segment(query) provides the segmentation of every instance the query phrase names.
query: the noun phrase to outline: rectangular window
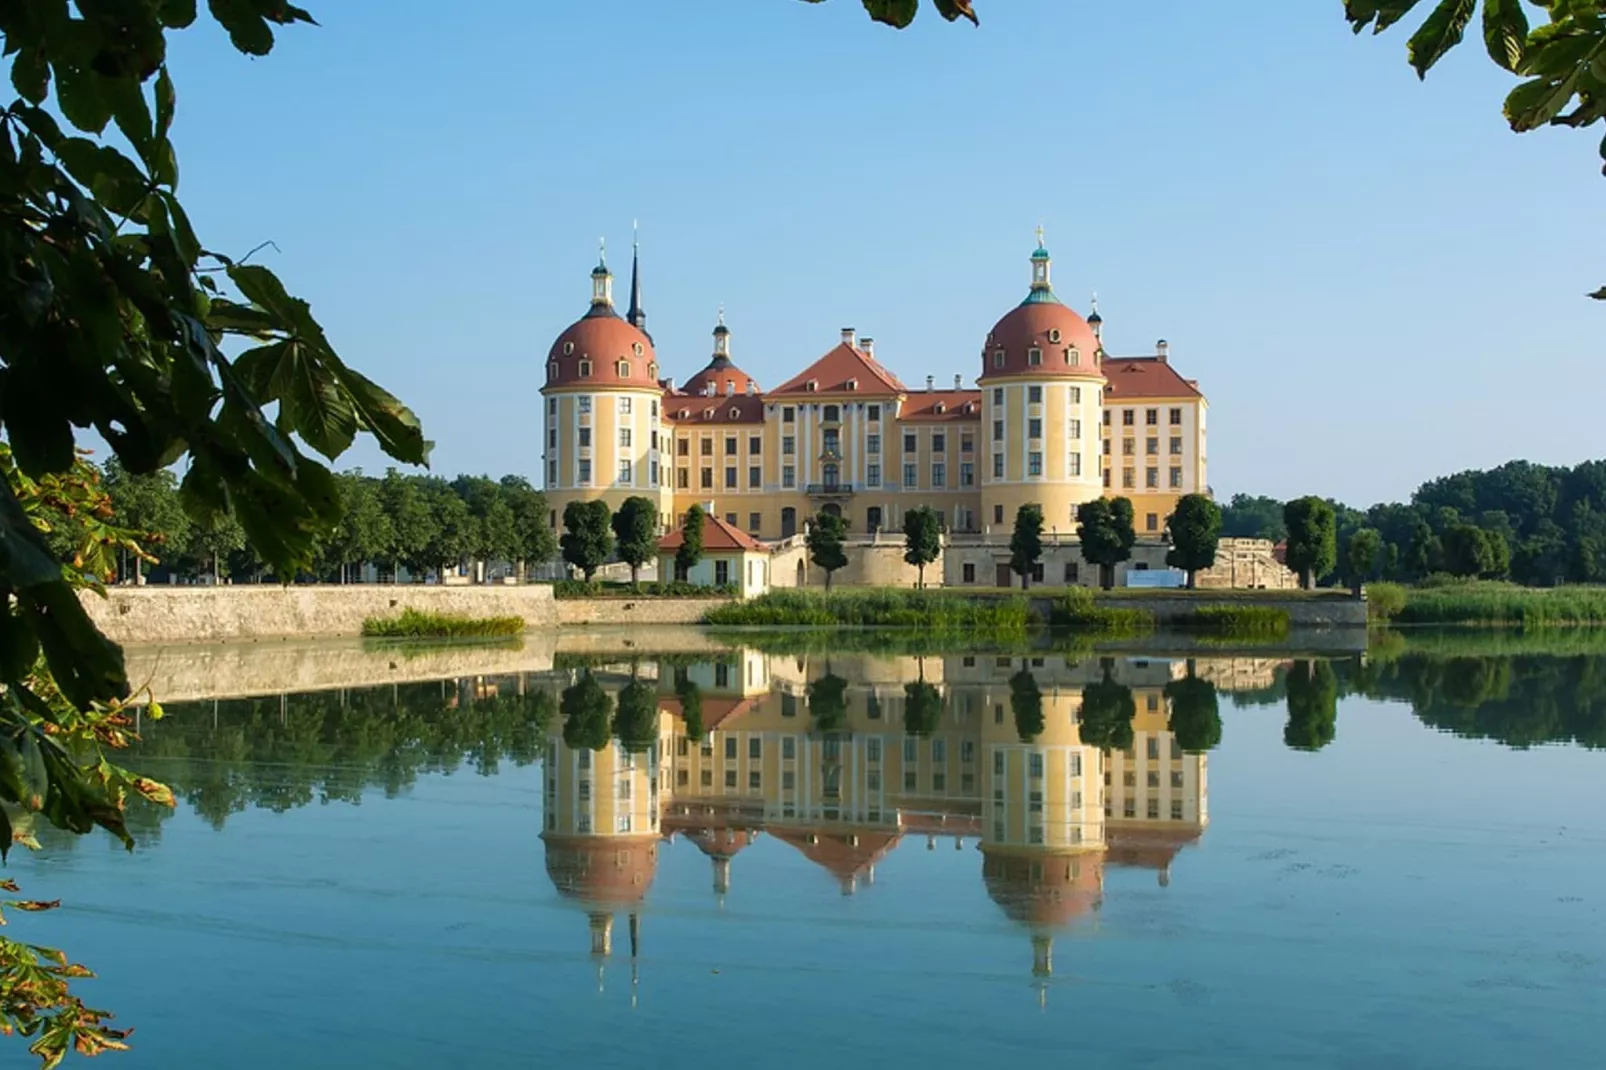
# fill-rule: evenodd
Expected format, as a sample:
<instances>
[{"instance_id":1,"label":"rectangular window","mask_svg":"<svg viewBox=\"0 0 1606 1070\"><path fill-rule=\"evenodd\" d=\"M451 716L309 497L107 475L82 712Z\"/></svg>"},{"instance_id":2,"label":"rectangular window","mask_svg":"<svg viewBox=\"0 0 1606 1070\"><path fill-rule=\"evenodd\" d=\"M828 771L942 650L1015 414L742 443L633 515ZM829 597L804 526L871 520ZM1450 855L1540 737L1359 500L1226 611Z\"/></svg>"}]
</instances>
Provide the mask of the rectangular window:
<instances>
[{"instance_id":1,"label":"rectangular window","mask_svg":"<svg viewBox=\"0 0 1606 1070\"><path fill-rule=\"evenodd\" d=\"M727 560L718 560L714 562L715 581L716 585L722 586L727 585L731 582L730 573L730 562Z\"/></svg>"},{"instance_id":2,"label":"rectangular window","mask_svg":"<svg viewBox=\"0 0 1606 1070\"><path fill-rule=\"evenodd\" d=\"M1066 562L1064 566L1064 582L1067 584L1075 584L1079 582L1079 563L1075 562Z\"/></svg>"},{"instance_id":3,"label":"rectangular window","mask_svg":"<svg viewBox=\"0 0 1606 1070\"><path fill-rule=\"evenodd\" d=\"M791 736L782 736L782 756L783 760L790 760L795 759L795 737Z\"/></svg>"},{"instance_id":4,"label":"rectangular window","mask_svg":"<svg viewBox=\"0 0 1606 1070\"><path fill-rule=\"evenodd\" d=\"M1107 438L1103 440L1103 454L1108 457L1111 454L1112 440Z\"/></svg>"},{"instance_id":5,"label":"rectangular window","mask_svg":"<svg viewBox=\"0 0 1606 1070\"><path fill-rule=\"evenodd\" d=\"M617 410L619 414L624 415L632 414L633 410L633 399L628 396L624 396L617 399Z\"/></svg>"},{"instance_id":6,"label":"rectangular window","mask_svg":"<svg viewBox=\"0 0 1606 1070\"><path fill-rule=\"evenodd\" d=\"M1158 514L1152 513L1146 514L1146 521L1145 526L1147 531L1151 532L1155 532L1159 530L1159 518ZM1145 567L1141 565L1137 567Z\"/></svg>"},{"instance_id":7,"label":"rectangular window","mask_svg":"<svg viewBox=\"0 0 1606 1070\"><path fill-rule=\"evenodd\" d=\"M733 467L727 467L724 471L724 485L726 489L736 489L738 485L738 470Z\"/></svg>"},{"instance_id":8,"label":"rectangular window","mask_svg":"<svg viewBox=\"0 0 1606 1070\"><path fill-rule=\"evenodd\" d=\"M676 455L683 457L689 456L689 449L690 443L689 439L682 438L676 441Z\"/></svg>"},{"instance_id":9,"label":"rectangular window","mask_svg":"<svg viewBox=\"0 0 1606 1070\"><path fill-rule=\"evenodd\" d=\"M653 429L650 433L650 448L654 450L658 450L660 445L659 440L659 432Z\"/></svg>"},{"instance_id":10,"label":"rectangular window","mask_svg":"<svg viewBox=\"0 0 1606 1070\"><path fill-rule=\"evenodd\" d=\"M783 423L795 423L795 408L788 406L782 408L782 417Z\"/></svg>"},{"instance_id":11,"label":"rectangular window","mask_svg":"<svg viewBox=\"0 0 1606 1070\"><path fill-rule=\"evenodd\" d=\"M1042 753L1032 753L1029 759L1029 776L1034 779L1041 779L1044 775L1044 759Z\"/></svg>"},{"instance_id":12,"label":"rectangular window","mask_svg":"<svg viewBox=\"0 0 1606 1070\"><path fill-rule=\"evenodd\" d=\"M556 428L551 428L548 433L548 449L556 449L558 446L558 433Z\"/></svg>"},{"instance_id":13,"label":"rectangular window","mask_svg":"<svg viewBox=\"0 0 1606 1070\"><path fill-rule=\"evenodd\" d=\"M1182 408L1171 408L1169 411L1169 425L1178 426L1182 424Z\"/></svg>"},{"instance_id":14,"label":"rectangular window","mask_svg":"<svg viewBox=\"0 0 1606 1070\"><path fill-rule=\"evenodd\" d=\"M1147 467L1145 474L1145 486L1156 490L1159 486L1159 469L1156 467Z\"/></svg>"},{"instance_id":15,"label":"rectangular window","mask_svg":"<svg viewBox=\"0 0 1606 1070\"><path fill-rule=\"evenodd\" d=\"M1039 418L1031 418L1028 422L1028 438L1035 440L1042 438L1042 420Z\"/></svg>"},{"instance_id":16,"label":"rectangular window","mask_svg":"<svg viewBox=\"0 0 1606 1070\"><path fill-rule=\"evenodd\" d=\"M1169 486L1173 489L1181 489L1183 486L1183 469L1180 467L1171 467L1169 470Z\"/></svg>"},{"instance_id":17,"label":"rectangular window","mask_svg":"<svg viewBox=\"0 0 1606 1070\"><path fill-rule=\"evenodd\" d=\"M866 756L868 761L873 762L880 762L882 755L882 741L878 738L871 738L866 741Z\"/></svg>"},{"instance_id":18,"label":"rectangular window","mask_svg":"<svg viewBox=\"0 0 1606 1070\"><path fill-rule=\"evenodd\" d=\"M918 449L917 436L911 433L906 433L903 437L903 453L908 454L916 453Z\"/></svg>"},{"instance_id":19,"label":"rectangular window","mask_svg":"<svg viewBox=\"0 0 1606 1070\"><path fill-rule=\"evenodd\" d=\"M728 789L735 789L737 786L737 771L734 769L725 770L724 779L724 786Z\"/></svg>"},{"instance_id":20,"label":"rectangular window","mask_svg":"<svg viewBox=\"0 0 1606 1070\"><path fill-rule=\"evenodd\" d=\"M829 455L840 455L840 430L835 428L823 430L823 452Z\"/></svg>"},{"instance_id":21,"label":"rectangular window","mask_svg":"<svg viewBox=\"0 0 1606 1070\"><path fill-rule=\"evenodd\" d=\"M1004 437L1004 420L995 420L993 423L993 441L1003 441Z\"/></svg>"},{"instance_id":22,"label":"rectangular window","mask_svg":"<svg viewBox=\"0 0 1606 1070\"><path fill-rule=\"evenodd\" d=\"M591 464L590 460L583 459L578 462L578 482L582 485L589 485L591 481Z\"/></svg>"},{"instance_id":23,"label":"rectangular window","mask_svg":"<svg viewBox=\"0 0 1606 1070\"><path fill-rule=\"evenodd\" d=\"M1070 403L1074 405L1081 404L1082 399L1081 394L1081 388L1078 386L1071 386L1069 391L1070 397Z\"/></svg>"},{"instance_id":24,"label":"rectangular window","mask_svg":"<svg viewBox=\"0 0 1606 1070\"><path fill-rule=\"evenodd\" d=\"M795 455L795 436L783 436L782 441L782 454L788 456Z\"/></svg>"},{"instance_id":25,"label":"rectangular window","mask_svg":"<svg viewBox=\"0 0 1606 1070\"><path fill-rule=\"evenodd\" d=\"M1074 440L1080 439L1082 436L1081 430L1082 426L1080 419L1070 419L1068 422L1068 437Z\"/></svg>"},{"instance_id":26,"label":"rectangular window","mask_svg":"<svg viewBox=\"0 0 1606 1070\"><path fill-rule=\"evenodd\" d=\"M1124 468L1122 474L1122 484L1123 488L1128 489L1135 488L1136 484L1135 470L1131 468Z\"/></svg>"},{"instance_id":27,"label":"rectangular window","mask_svg":"<svg viewBox=\"0 0 1606 1070\"><path fill-rule=\"evenodd\" d=\"M1079 477L1082 473L1082 455L1079 453L1071 453L1068 457L1069 466L1068 470L1068 474L1073 477Z\"/></svg>"},{"instance_id":28,"label":"rectangular window","mask_svg":"<svg viewBox=\"0 0 1606 1070\"><path fill-rule=\"evenodd\" d=\"M619 428L619 445L622 447L632 447L633 429L627 426Z\"/></svg>"},{"instance_id":29,"label":"rectangular window","mask_svg":"<svg viewBox=\"0 0 1606 1070\"><path fill-rule=\"evenodd\" d=\"M712 489L714 485L713 476L713 469L710 467L703 467L700 472L700 489Z\"/></svg>"},{"instance_id":30,"label":"rectangular window","mask_svg":"<svg viewBox=\"0 0 1606 1070\"><path fill-rule=\"evenodd\" d=\"M588 395L583 395L578 398L578 412L582 414L589 414L592 410L592 398Z\"/></svg>"},{"instance_id":31,"label":"rectangular window","mask_svg":"<svg viewBox=\"0 0 1606 1070\"><path fill-rule=\"evenodd\" d=\"M701 456L713 456L713 440L709 437L705 436L700 439L700 449L699 451Z\"/></svg>"},{"instance_id":32,"label":"rectangular window","mask_svg":"<svg viewBox=\"0 0 1606 1070\"><path fill-rule=\"evenodd\" d=\"M877 432L866 435L866 453L875 455L880 453L880 436Z\"/></svg>"},{"instance_id":33,"label":"rectangular window","mask_svg":"<svg viewBox=\"0 0 1606 1070\"><path fill-rule=\"evenodd\" d=\"M548 414L555 416L558 412L558 401L556 397L548 398Z\"/></svg>"},{"instance_id":34,"label":"rectangular window","mask_svg":"<svg viewBox=\"0 0 1606 1070\"><path fill-rule=\"evenodd\" d=\"M1169 453L1172 455L1181 455L1183 452L1183 440L1181 436L1172 436L1169 441Z\"/></svg>"},{"instance_id":35,"label":"rectangular window","mask_svg":"<svg viewBox=\"0 0 1606 1070\"><path fill-rule=\"evenodd\" d=\"M682 467L677 470L676 485L678 489L689 489L689 469Z\"/></svg>"},{"instance_id":36,"label":"rectangular window","mask_svg":"<svg viewBox=\"0 0 1606 1070\"><path fill-rule=\"evenodd\" d=\"M627 459L619 462L618 473L619 471L619 482L629 484L633 482L632 462Z\"/></svg>"},{"instance_id":37,"label":"rectangular window","mask_svg":"<svg viewBox=\"0 0 1606 1070\"><path fill-rule=\"evenodd\" d=\"M975 564L966 562L962 566L962 582L967 583L974 583L976 579Z\"/></svg>"},{"instance_id":38,"label":"rectangular window","mask_svg":"<svg viewBox=\"0 0 1606 1070\"><path fill-rule=\"evenodd\" d=\"M1031 452L1028 456L1028 474L1032 476L1042 476L1042 454L1039 452Z\"/></svg>"},{"instance_id":39,"label":"rectangular window","mask_svg":"<svg viewBox=\"0 0 1606 1070\"><path fill-rule=\"evenodd\" d=\"M738 740L733 736L727 736L724 742L724 756L726 760L735 760L738 756Z\"/></svg>"},{"instance_id":40,"label":"rectangular window","mask_svg":"<svg viewBox=\"0 0 1606 1070\"><path fill-rule=\"evenodd\" d=\"M970 453L974 452L974 439L970 434L961 435L960 444L960 451L963 453Z\"/></svg>"},{"instance_id":41,"label":"rectangular window","mask_svg":"<svg viewBox=\"0 0 1606 1070\"><path fill-rule=\"evenodd\" d=\"M878 404L871 404L867 406L867 419L871 422L878 422L881 418L881 406Z\"/></svg>"},{"instance_id":42,"label":"rectangular window","mask_svg":"<svg viewBox=\"0 0 1606 1070\"><path fill-rule=\"evenodd\" d=\"M946 445L945 434L937 433L932 436L932 451L935 453L942 453L946 451Z\"/></svg>"},{"instance_id":43,"label":"rectangular window","mask_svg":"<svg viewBox=\"0 0 1606 1070\"><path fill-rule=\"evenodd\" d=\"M1122 411L1122 422L1123 426L1133 426L1135 423L1135 410L1131 409L1126 409Z\"/></svg>"},{"instance_id":44,"label":"rectangular window","mask_svg":"<svg viewBox=\"0 0 1606 1070\"><path fill-rule=\"evenodd\" d=\"M724 441L724 452L725 456L735 456L738 451L738 442L736 436L727 436Z\"/></svg>"},{"instance_id":45,"label":"rectangular window","mask_svg":"<svg viewBox=\"0 0 1606 1070\"><path fill-rule=\"evenodd\" d=\"M582 448L589 448L591 445L591 427L580 427L578 430L578 445Z\"/></svg>"},{"instance_id":46,"label":"rectangular window","mask_svg":"<svg viewBox=\"0 0 1606 1070\"><path fill-rule=\"evenodd\" d=\"M758 466L750 466L748 470L748 485L749 489L760 489L762 482L762 469Z\"/></svg>"},{"instance_id":47,"label":"rectangular window","mask_svg":"<svg viewBox=\"0 0 1606 1070\"><path fill-rule=\"evenodd\" d=\"M1028 387L1028 402L1035 404L1042 402L1042 387L1039 385L1032 385Z\"/></svg>"},{"instance_id":48,"label":"rectangular window","mask_svg":"<svg viewBox=\"0 0 1606 1070\"><path fill-rule=\"evenodd\" d=\"M761 513L753 512L748 515L748 531L753 534L757 534L761 530L762 520Z\"/></svg>"},{"instance_id":49,"label":"rectangular window","mask_svg":"<svg viewBox=\"0 0 1606 1070\"><path fill-rule=\"evenodd\" d=\"M749 455L756 456L761 454L761 438L757 436L750 436L749 441L749 447L748 451Z\"/></svg>"},{"instance_id":50,"label":"rectangular window","mask_svg":"<svg viewBox=\"0 0 1606 1070\"><path fill-rule=\"evenodd\" d=\"M547 481L549 485L555 487L558 483L558 463L555 459L548 462L547 475Z\"/></svg>"},{"instance_id":51,"label":"rectangular window","mask_svg":"<svg viewBox=\"0 0 1606 1070\"><path fill-rule=\"evenodd\" d=\"M1103 413L1103 425L1106 427L1110 427L1112 422L1112 412L1106 409Z\"/></svg>"},{"instance_id":52,"label":"rectangular window","mask_svg":"<svg viewBox=\"0 0 1606 1070\"><path fill-rule=\"evenodd\" d=\"M881 468L879 464L868 464L866 467L866 482L869 487L879 487L881 480Z\"/></svg>"},{"instance_id":53,"label":"rectangular window","mask_svg":"<svg viewBox=\"0 0 1606 1070\"><path fill-rule=\"evenodd\" d=\"M903 481L904 486L909 487L914 487L918 486L917 464L904 464Z\"/></svg>"},{"instance_id":54,"label":"rectangular window","mask_svg":"<svg viewBox=\"0 0 1606 1070\"><path fill-rule=\"evenodd\" d=\"M969 487L974 485L974 465L970 462L963 462L960 466L960 486L965 487Z\"/></svg>"},{"instance_id":55,"label":"rectangular window","mask_svg":"<svg viewBox=\"0 0 1606 1070\"><path fill-rule=\"evenodd\" d=\"M756 736L749 739L748 752L749 759L757 760L762 758L762 738Z\"/></svg>"},{"instance_id":56,"label":"rectangular window","mask_svg":"<svg viewBox=\"0 0 1606 1070\"><path fill-rule=\"evenodd\" d=\"M1136 453L1136 439L1128 437L1122 439L1122 453L1126 456L1134 456Z\"/></svg>"},{"instance_id":57,"label":"rectangular window","mask_svg":"<svg viewBox=\"0 0 1606 1070\"><path fill-rule=\"evenodd\" d=\"M1159 451L1159 441L1158 437L1146 437L1145 444L1145 451L1147 455L1156 455Z\"/></svg>"},{"instance_id":58,"label":"rectangular window","mask_svg":"<svg viewBox=\"0 0 1606 1070\"><path fill-rule=\"evenodd\" d=\"M1147 426L1156 426L1158 423L1158 409L1147 409L1145 413L1145 422Z\"/></svg>"},{"instance_id":59,"label":"rectangular window","mask_svg":"<svg viewBox=\"0 0 1606 1070\"><path fill-rule=\"evenodd\" d=\"M1004 478L1005 473L1005 459L1003 453L996 453L993 457L993 478L998 479Z\"/></svg>"},{"instance_id":60,"label":"rectangular window","mask_svg":"<svg viewBox=\"0 0 1606 1070\"><path fill-rule=\"evenodd\" d=\"M942 463L934 463L932 466L932 488L939 488L944 487L946 483L946 465Z\"/></svg>"},{"instance_id":61,"label":"rectangular window","mask_svg":"<svg viewBox=\"0 0 1606 1070\"><path fill-rule=\"evenodd\" d=\"M791 466L784 466L782 470L782 487L789 489L794 488L796 484L795 473L795 468Z\"/></svg>"}]
</instances>

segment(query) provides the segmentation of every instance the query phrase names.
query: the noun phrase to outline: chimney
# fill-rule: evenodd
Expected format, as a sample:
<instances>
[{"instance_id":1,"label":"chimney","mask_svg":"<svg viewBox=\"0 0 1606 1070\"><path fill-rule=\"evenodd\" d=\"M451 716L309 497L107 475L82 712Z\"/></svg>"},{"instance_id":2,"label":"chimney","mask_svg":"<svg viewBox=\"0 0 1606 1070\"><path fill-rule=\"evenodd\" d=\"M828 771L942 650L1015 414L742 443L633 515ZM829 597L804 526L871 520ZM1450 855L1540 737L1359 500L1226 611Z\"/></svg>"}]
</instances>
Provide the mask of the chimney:
<instances>
[{"instance_id":1,"label":"chimney","mask_svg":"<svg viewBox=\"0 0 1606 1070\"><path fill-rule=\"evenodd\" d=\"M1166 340L1162 339L1156 342L1156 350L1158 358L1162 363L1168 363L1169 344Z\"/></svg>"},{"instance_id":2,"label":"chimney","mask_svg":"<svg viewBox=\"0 0 1606 1070\"><path fill-rule=\"evenodd\" d=\"M934 376L928 375L926 378L926 391L931 392L934 388Z\"/></svg>"},{"instance_id":3,"label":"chimney","mask_svg":"<svg viewBox=\"0 0 1606 1070\"><path fill-rule=\"evenodd\" d=\"M859 347L866 355L873 358L874 354L874 339L867 336L860 341Z\"/></svg>"},{"instance_id":4,"label":"chimney","mask_svg":"<svg viewBox=\"0 0 1606 1070\"><path fill-rule=\"evenodd\" d=\"M672 375L663 379L663 386L667 394L674 392L674 379Z\"/></svg>"},{"instance_id":5,"label":"chimney","mask_svg":"<svg viewBox=\"0 0 1606 1070\"><path fill-rule=\"evenodd\" d=\"M725 392L726 396L734 396L735 392L735 381L731 379L727 379L725 382Z\"/></svg>"},{"instance_id":6,"label":"chimney","mask_svg":"<svg viewBox=\"0 0 1606 1070\"><path fill-rule=\"evenodd\" d=\"M844 327L841 332L842 343L853 348L856 342L856 332L854 327Z\"/></svg>"},{"instance_id":7,"label":"chimney","mask_svg":"<svg viewBox=\"0 0 1606 1070\"><path fill-rule=\"evenodd\" d=\"M954 388L957 392L962 389L962 375L957 373L954 377Z\"/></svg>"},{"instance_id":8,"label":"chimney","mask_svg":"<svg viewBox=\"0 0 1606 1070\"><path fill-rule=\"evenodd\" d=\"M748 380L746 384L746 394L753 397L756 393L755 383L752 380Z\"/></svg>"}]
</instances>

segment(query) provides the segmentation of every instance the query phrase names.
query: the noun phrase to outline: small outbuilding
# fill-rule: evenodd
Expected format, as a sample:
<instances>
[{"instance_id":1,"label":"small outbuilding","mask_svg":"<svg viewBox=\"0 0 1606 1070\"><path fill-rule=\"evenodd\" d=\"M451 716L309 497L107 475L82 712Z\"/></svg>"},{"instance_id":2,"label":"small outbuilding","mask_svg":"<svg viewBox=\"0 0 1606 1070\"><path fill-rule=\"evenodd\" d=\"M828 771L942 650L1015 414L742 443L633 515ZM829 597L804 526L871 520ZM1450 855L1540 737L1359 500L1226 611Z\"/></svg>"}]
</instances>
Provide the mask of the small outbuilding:
<instances>
[{"instance_id":1,"label":"small outbuilding","mask_svg":"<svg viewBox=\"0 0 1606 1070\"><path fill-rule=\"evenodd\" d=\"M676 568L676 556L684 541L683 532L674 530L659 541L659 576L708 587L733 586L742 598L765 594L770 588L771 548L715 515L711 513L705 515L703 531L703 550L700 560L684 575Z\"/></svg>"}]
</instances>

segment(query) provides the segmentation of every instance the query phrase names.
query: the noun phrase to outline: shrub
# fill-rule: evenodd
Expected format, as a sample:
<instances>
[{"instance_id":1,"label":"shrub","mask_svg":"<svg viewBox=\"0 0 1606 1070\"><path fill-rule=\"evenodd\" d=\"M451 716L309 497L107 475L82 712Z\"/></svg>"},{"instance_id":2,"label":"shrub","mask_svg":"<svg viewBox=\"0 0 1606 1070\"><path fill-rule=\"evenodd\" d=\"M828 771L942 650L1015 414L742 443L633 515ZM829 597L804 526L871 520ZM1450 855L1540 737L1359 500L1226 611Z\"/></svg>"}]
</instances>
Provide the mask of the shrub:
<instances>
[{"instance_id":1,"label":"shrub","mask_svg":"<svg viewBox=\"0 0 1606 1070\"><path fill-rule=\"evenodd\" d=\"M1028 621L1029 600L1021 596L979 597L968 593L888 588L829 592L806 590L773 591L753 599L715 608L706 616L710 624L743 626L838 627L842 626L920 628L932 634L964 632L976 634L978 639L1024 634Z\"/></svg>"},{"instance_id":2,"label":"shrub","mask_svg":"<svg viewBox=\"0 0 1606 1070\"><path fill-rule=\"evenodd\" d=\"M525 630L525 621L518 616L478 618L424 611L406 607L396 618L369 617L362 624L362 634L367 637L416 639L421 638L480 638L518 636Z\"/></svg>"},{"instance_id":3,"label":"shrub","mask_svg":"<svg viewBox=\"0 0 1606 1070\"><path fill-rule=\"evenodd\" d=\"M1407 599L1407 591L1403 586L1393 583L1371 583L1364 588L1368 604L1368 615L1372 620L1385 621L1394 619L1405 607Z\"/></svg>"},{"instance_id":4,"label":"shrub","mask_svg":"<svg viewBox=\"0 0 1606 1070\"><path fill-rule=\"evenodd\" d=\"M1463 581L1406 591L1405 604L1393 619L1399 623L1422 624L1509 625L1529 627L1592 625L1606 625L1606 587L1574 586L1551 588L1529 588L1498 581Z\"/></svg>"},{"instance_id":5,"label":"shrub","mask_svg":"<svg viewBox=\"0 0 1606 1070\"><path fill-rule=\"evenodd\" d=\"M1097 604L1093 592L1088 588L1072 587L1053 603L1050 615L1050 626L1057 629L1091 631L1121 635L1141 634L1153 630L1155 623L1153 615L1146 610L1104 607Z\"/></svg>"},{"instance_id":6,"label":"shrub","mask_svg":"<svg viewBox=\"0 0 1606 1070\"><path fill-rule=\"evenodd\" d=\"M1291 626L1289 613L1281 608L1256 605L1212 605L1199 607L1177 621L1179 627L1222 638L1245 638L1274 639L1287 637Z\"/></svg>"}]
</instances>

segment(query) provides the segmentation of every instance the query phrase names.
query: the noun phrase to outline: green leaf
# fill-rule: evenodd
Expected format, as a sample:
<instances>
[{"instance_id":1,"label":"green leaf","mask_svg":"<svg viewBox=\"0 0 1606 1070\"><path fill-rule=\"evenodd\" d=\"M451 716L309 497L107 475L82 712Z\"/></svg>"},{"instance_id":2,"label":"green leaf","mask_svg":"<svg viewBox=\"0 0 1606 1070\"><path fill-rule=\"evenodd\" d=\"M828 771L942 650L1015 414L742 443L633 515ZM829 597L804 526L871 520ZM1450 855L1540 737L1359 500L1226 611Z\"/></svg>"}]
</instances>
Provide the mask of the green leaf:
<instances>
[{"instance_id":1,"label":"green leaf","mask_svg":"<svg viewBox=\"0 0 1606 1070\"><path fill-rule=\"evenodd\" d=\"M1504 113L1512 129L1519 132L1530 130L1549 122L1568 104L1574 94L1574 81L1568 78L1559 84L1544 78L1536 78L1521 83L1508 95L1504 104Z\"/></svg>"},{"instance_id":2,"label":"green leaf","mask_svg":"<svg viewBox=\"0 0 1606 1070\"><path fill-rule=\"evenodd\" d=\"M1442 0L1408 42L1409 61L1420 77L1425 77L1427 71L1452 48L1461 42L1466 27L1476 10L1477 0Z\"/></svg>"},{"instance_id":3,"label":"green leaf","mask_svg":"<svg viewBox=\"0 0 1606 1070\"><path fill-rule=\"evenodd\" d=\"M289 342L285 344L285 361L288 365L289 390L280 399L281 413L295 433L317 452L332 460L350 446L358 429L357 414L350 394L323 368L318 365L300 343Z\"/></svg>"},{"instance_id":4,"label":"green leaf","mask_svg":"<svg viewBox=\"0 0 1606 1070\"><path fill-rule=\"evenodd\" d=\"M62 113L72 125L82 131L100 134L112 117L112 105L102 90L102 78L90 69L73 67L57 63L55 67L57 88L56 98Z\"/></svg>"},{"instance_id":5,"label":"green leaf","mask_svg":"<svg viewBox=\"0 0 1606 1070\"><path fill-rule=\"evenodd\" d=\"M873 20L901 29L907 27L914 19L918 10L918 0L862 0L863 5Z\"/></svg>"},{"instance_id":6,"label":"green leaf","mask_svg":"<svg viewBox=\"0 0 1606 1070\"><path fill-rule=\"evenodd\" d=\"M1594 299L1606 301L1606 287L1603 287L1587 295Z\"/></svg>"},{"instance_id":7,"label":"green leaf","mask_svg":"<svg viewBox=\"0 0 1606 1070\"><path fill-rule=\"evenodd\" d=\"M208 0L209 9L216 20L228 31L232 43L239 51L251 55L267 55L273 47L274 37L268 22L250 0Z\"/></svg>"},{"instance_id":8,"label":"green leaf","mask_svg":"<svg viewBox=\"0 0 1606 1070\"><path fill-rule=\"evenodd\" d=\"M968 19L974 25L979 25L979 19L976 15L969 0L935 0L937 10L946 20L951 22L961 17Z\"/></svg>"},{"instance_id":9,"label":"green leaf","mask_svg":"<svg viewBox=\"0 0 1606 1070\"><path fill-rule=\"evenodd\" d=\"M433 444L424 438L420 422L414 413L396 397L359 373L342 365L335 372L344 388L349 391L364 428L372 433L389 456L409 464L427 466Z\"/></svg>"},{"instance_id":10,"label":"green leaf","mask_svg":"<svg viewBox=\"0 0 1606 1070\"><path fill-rule=\"evenodd\" d=\"M73 178L88 188L107 210L125 216L136 214L150 190L150 183L135 163L110 146L75 137L64 139L55 151Z\"/></svg>"},{"instance_id":11,"label":"green leaf","mask_svg":"<svg viewBox=\"0 0 1606 1070\"><path fill-rule=\"evenodd\" d=\"M186 268L193 269L201 254L200 246L187 215L174 194L166 191L158 191L157 195L166 208L173 237Z\"/></svg>"},{"instance_id":12,"label":"green leaf","mask_svg":"<svg viewBox=\"0 0 1606 1070\"><path fill-rule=\"evenodd\" d=\"M43 101L48 92L50 76L50 70L43 48L23 48L13 61L11 74L13 86L23 98L36 105Z\"/></svg>"},{"instance_id":13,"label":"green leaf","mask_svg":"<svg viewBox=\"0 0 1606 1070\"><path fill-rule=\"evenodd\" d=\"M1521 0L1484 0L1483 13L1483 30L1487 51L1493 61L1506 70L1516 72L1522 60L1529 30L1529 25Z\"/></svg>"},{"instance_id":14,"label":"green leaf","mask_svg":"<svg viewBox=\"0 0 1606 1070\"><path fill-rule=\"evenodd\" d=\"M266 311L250 305L245 305L222 298L217 298L211 304L207 318L207 325L210 330L226 333L245 334L260 337L267 337L278 328L278 321Z\"/></svg>"},{"instance_id":15,"label":"green leaf","mask_svg":"<svg viewBox=\"0 0 1606 1070\"><path fill-rule=\"evenodd\" d=\"M249 300L272 316L278 329L293 333L303 333L299 328L310 322L310 310L306 303L289 295L282 283L271 270L259 265L230 265L227 271L231 280ZM320 333L313 322L313 333Z\"/></svg>"},{"instance_id":16,"label":"green leaf","mask_svg":"<svg viewBox=\"0 0 1606 1070\"><path fill-rule=\"evenodd\" d=\"M1345 0L1345 14L1355 33L1360 33L1367 25L1373 25L1373 33L1380 33L1396 23L1413 9L1420 0Z\"/></svg>"},{"instance_id":17,"label":"green leaf","mask_svg":"<svg viewBox=\"0 0 1606 1070\"><path fill-rule=\"evenodd\" d=\"M183 29L192 24L196 17L197 9L196 0L159 0L158 13L163 25L173 29Z\"/></svg>"}]
</instances>

